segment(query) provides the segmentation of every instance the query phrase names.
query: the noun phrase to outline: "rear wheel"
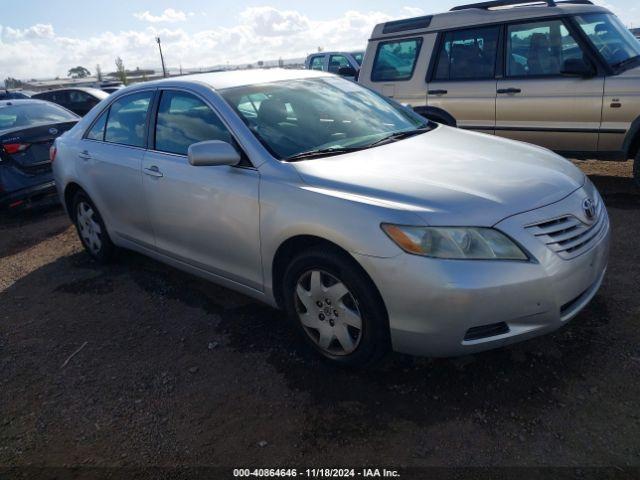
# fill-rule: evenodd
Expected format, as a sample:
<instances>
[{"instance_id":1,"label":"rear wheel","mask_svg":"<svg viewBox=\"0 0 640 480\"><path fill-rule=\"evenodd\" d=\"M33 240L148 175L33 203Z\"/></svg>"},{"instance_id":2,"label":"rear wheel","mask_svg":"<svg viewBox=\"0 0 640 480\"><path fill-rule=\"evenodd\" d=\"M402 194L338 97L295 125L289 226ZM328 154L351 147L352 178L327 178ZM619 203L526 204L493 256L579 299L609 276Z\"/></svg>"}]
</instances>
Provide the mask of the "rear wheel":
<instances>
[{"instance_id":1,"label":"rear wheel","mask_svg":"<svg viewBox=\"0 0 640 480\"><path fill-rule=\"evenodd\" d=\"M81 241L85 249L90 256L101 263L105 263L109 261L113 253L115 248L110 239L103 221L97 209L93 203L84 192L79 192L74 196L73 209L74 222Z\"/></svg>"},{"instance_id":2,"label":"rear wheel","mask_svg":"<svg viewBox=\"0 0 640 480\"><path fill-rule=\"evenodd\" d=\"M633 166L633 170L634 180L637 186L640 187L640 148L636 155Z\"/></svg>"},{"instance_id":3,"label":"rear wheel","mask_svg":"<svg viewBox=\"0 0 640 480\"><path fill-rule=\"evenodd\" d=\"M346 254L330 249L317 248L293 258L285 274L283 289L288 314L294 322L306 344L325 358L336 364L356 367L371 364L384 355L389 347L388 323L385 309L372 283Z\"/></svg>"}]
</instances>

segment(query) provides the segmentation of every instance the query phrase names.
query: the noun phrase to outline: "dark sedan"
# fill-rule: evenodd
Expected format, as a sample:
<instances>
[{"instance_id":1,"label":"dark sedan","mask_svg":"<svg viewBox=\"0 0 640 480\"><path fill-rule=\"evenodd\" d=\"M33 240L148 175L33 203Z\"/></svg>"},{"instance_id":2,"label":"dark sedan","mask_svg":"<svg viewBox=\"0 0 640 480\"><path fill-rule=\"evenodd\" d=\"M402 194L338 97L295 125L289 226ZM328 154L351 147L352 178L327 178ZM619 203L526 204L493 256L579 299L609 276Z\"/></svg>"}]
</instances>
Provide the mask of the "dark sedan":
<instances>
[{"instance_id":1,"label":"dark sedan","mask_svg":"<svg viewBox=\"0 0 640 480\"><path fill-rule=\"evenodd\" d=\"M36 93L31 98L49 101L62 106L78 115L83 116L89 112L92 108L105 98L109 97L109 94L101 90L93 88L68 88Z\"/></svg>"},{"instance_id":2,"label":"dark sedan","mask_svg":"<svg viewBox=\"0 0 640 480\"><path fill-rule=\"evenodd\" d=\"M0 100L22 99L26 99L30 98L33 92L24 91L20 90L13 90L0 89Z\"/></svg>"},{"instance_id":3,"label":"dark sedan","mask_svg":"<svg viewBox=\"0 0 640 480\"><path fill-rule=\"evenodd\" d=\"M28 99L0 101L0 209L9 209L13 210L38 204L57 201L49 154L49 150L55 139L74 126L80 120L77 115L57 105L45 101Z\"/></svg>"}]
</instances>

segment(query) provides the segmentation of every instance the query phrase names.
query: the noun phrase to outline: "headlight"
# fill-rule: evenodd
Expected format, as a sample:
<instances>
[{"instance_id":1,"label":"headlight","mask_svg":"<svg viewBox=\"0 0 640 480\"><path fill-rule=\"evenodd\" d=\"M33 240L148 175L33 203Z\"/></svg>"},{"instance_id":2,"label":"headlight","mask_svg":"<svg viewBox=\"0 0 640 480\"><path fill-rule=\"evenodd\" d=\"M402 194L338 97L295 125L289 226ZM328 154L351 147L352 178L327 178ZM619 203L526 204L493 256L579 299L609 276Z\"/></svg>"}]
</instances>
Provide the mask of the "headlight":
<instances>
[{"instance_id":1,"label":"headlight","mask_svg":"<svg viewBox=\"0 0 640 480\"><path fill-rule=\"evenodd\" d=\"M490 228L460 227L419 227L381 224L383 231L401 248L408 253L424 256L447 259L517 260L527 260L528 256L523 252L521 248L505 235L494 229Z\"/></svg>"}]
</instances>

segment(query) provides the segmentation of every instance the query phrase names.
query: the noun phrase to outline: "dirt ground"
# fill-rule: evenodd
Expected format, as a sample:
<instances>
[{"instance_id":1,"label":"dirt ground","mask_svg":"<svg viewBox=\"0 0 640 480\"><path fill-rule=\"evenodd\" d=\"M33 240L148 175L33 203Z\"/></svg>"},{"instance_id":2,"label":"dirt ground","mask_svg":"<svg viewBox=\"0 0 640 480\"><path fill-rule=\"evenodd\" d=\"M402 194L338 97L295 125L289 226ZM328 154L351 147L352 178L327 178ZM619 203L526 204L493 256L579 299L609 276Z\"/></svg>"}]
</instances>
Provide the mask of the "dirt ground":
<instances>
[{"instance_id":1,"label":"dirt ground","mask_svg":"<svg viewBox=\"0 0 640 480\"><path fill-rule=\"evenodd\" d=\"M60 208L0 218L0 466L222 466L226 467L333 466L609 466L625 473L640 465L640 191L631 184L631 162L578 162L600 189L608 206L614 232L609 271L604 285L591 304L565 328L553 334L504 349L458 359L434 360L392 355L379 367L365 372L339 371L318 361L301 348L281 313L243 296L185 274L134 253L122 253L112 266L98 266L84 253L68 220ZM63 366L71 354L85 346Z\"/></svg>"}]
</instances>

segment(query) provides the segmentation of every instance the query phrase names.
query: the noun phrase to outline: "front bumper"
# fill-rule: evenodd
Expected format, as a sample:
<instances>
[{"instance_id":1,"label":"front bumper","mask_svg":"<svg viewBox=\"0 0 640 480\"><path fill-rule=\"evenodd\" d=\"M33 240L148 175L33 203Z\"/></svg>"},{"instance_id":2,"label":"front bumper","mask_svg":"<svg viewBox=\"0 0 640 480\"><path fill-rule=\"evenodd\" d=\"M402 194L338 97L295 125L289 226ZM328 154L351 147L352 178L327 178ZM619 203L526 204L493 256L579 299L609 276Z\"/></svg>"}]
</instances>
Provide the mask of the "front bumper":
<instances>
[{"instance_id":1,"label":"front bumper","mask_svg":"<svg viewBox=\"0 0 640 480\"><path fill-rule=\"evenodd\" d=\"M389 315L392 346L395 351L415 355L441 357L462 355L499 347L547 333L560 328L579 313L595 295L602 282L607 266L610 238L610 230L606 209L602 209L605 225L586 251L567 261L523 228L533 218L548 218L575 211L575 205L584 200L585 192L581 189L560 203L512 217L494 226L515 239L536 258L530 262L446 260L414 256L404 253L392 258L384 258L355 255L380 290ZM469 329L481 330L486 325L506 324L507 329L498 329L488 336L469 335Z\"/></svg>"}]
</instances>

